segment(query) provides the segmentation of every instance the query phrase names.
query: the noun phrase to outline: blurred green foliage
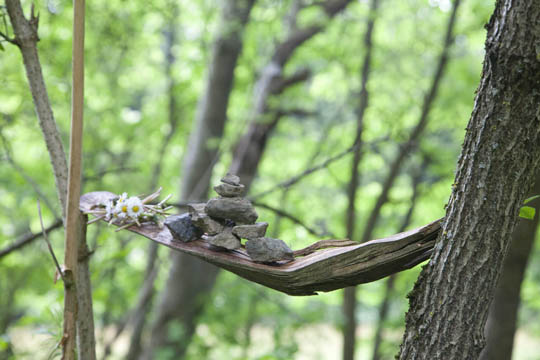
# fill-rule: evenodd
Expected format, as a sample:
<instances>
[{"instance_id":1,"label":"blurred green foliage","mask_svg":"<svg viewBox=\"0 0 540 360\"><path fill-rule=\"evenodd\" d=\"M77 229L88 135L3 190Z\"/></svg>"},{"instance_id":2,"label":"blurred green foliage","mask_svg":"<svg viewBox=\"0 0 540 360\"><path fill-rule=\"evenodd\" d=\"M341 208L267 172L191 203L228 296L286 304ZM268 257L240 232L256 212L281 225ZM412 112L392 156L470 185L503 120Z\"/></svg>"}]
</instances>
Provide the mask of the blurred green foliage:
<instances>
[{"instance_id":1,"label":"blurred green foliage","mask_svg":"<svg viewBox=\"0 0 540 360\"><path fill-rule=\"evenodd\" d=\"M146 2L97 0L87 2L84 164L84 192L104 189L118 193L141 194L150 192L149 184L162 141L169 128L163 33L171 19L172 0ZM302 109L314 114L305 118L284 117L271 138L252 189L254 195L349 147L353 140L365 25L367 13L367 1L358 1L330 22L312 7L301 11L298 24L327 24L326 30L298 49L284 71L289 74L299 67L311 68L312 79L291 89L271 102L283 108ZM440 51L450 0L384 0L375 29L373 67L369 84L370 104L366 115L364 139L368 144L361 167L361 185L357 197L359 232L378 194L389 163L415 123ZM322 353L309 352L309 348L325 349L325 340L342 327L340 291L307 298L289 297L222 272L188 351L188 359L280 359L329 357ZM483 28L493 8L492 2L473 0L465 2L460 10L451 60L430 116L431 122L417 151L406 162L379 220L376 236L394 234L410 206L411 176L426 154L432 159L420 185L420 196L409 228L421 225L444 215L444 205L450 193L454 169L480 76L485 32ZM30 177L54 206L43 209L45 227L60 213L48 156L36 118L19 50L1 41L0 64L0 131L4 139L0 154L0 248L4 248L24 232L39 232L35 187L27 181ZM42 238L0 260L0 354L12 344L16 352L21 341L14 329L25 329L29 334L47 334L48 342L23 346L31 354L51 354L61 332L62 284L53 282L54 267ZM180 1L177 25L178 42L172 47L176 60L173 69L174 95L178 103L179 126L165 154L159 185L178 198L181 166L197 103L202 93L212 41L217 30L219 0ZM91 261L94 308L100 352L114 325L124 318L134 304L143 279L147 240L125 233L116 233L102 224L89 227L88 240L94 252ZM244 49L236 70L221 158L214 171L215 182L229 168L232 147L247 126L255 80L271 55L275 43L286 35L283 20L291 1L257 1L244 36ZM328 230L340 238L345 234L346 185L350 175L350 157L343 158L292 187L285 198L278 190L262 201L291 213L313 227ZM63 0L36 1L40 15L39 52L50 99L64 144L68 144L70 109L71 29L71 2ZM405 297L419 273L418 268L399 274L391 301L382 352L386 358L393 358L399 344L407 303ZM378 307L383 298L384 280L359 287L360 352L368 355ZM539 250L537 245L523 288L523 329L540 337L540 293ZM295 249L319 240L303 228L260 208L260 218L271 223L268 232L285 240ZM168 250L160 251L157 289L162 289L169 263ZM63 233L57 230L50 235L57 257L62 258ZM331 356L339 357L340 341L327 341ZM27 12L30 1L22 1ZM170 358L165 352L159 358Z\"/></svg>"}]
</instances>

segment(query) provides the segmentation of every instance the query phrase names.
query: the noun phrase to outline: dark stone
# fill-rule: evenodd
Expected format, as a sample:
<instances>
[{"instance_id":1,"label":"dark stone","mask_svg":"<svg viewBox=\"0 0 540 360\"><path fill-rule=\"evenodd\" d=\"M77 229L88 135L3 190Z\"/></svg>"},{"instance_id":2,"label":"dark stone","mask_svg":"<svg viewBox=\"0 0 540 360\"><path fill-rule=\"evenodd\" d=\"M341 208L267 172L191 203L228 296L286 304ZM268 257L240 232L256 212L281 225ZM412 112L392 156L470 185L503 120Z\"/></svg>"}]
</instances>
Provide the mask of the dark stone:
<instances>
[{"instance_id":1,"label":"dark stone","mask_svg":"<svg viewBox=\"0 0 540 360\"><path fill-rule=\"evenodd\" d=\"M197 204L189 204L188 209L191 215L191 219L194 224L201 229L206 233L210 235L214 235L219 233L224 230L224 225L217 221L210 218L204 211L206 203L199 203Z\"/></svg>"},{"instance_id":2,"label":"dark stone","mask_svg":"<svg viewBox=\"0 0 540 360\"><path fill-rule=\"evenodd\" d=\"M240 224L252 224L258 219L258 215L249 201L244 198L215 198L208 201L205 208L205 212L211 217L221 219L229 219Z\"/></svg>"},{"instance_id":3,"label":"dark stone","mask_svg":"<svg viewBox=\"0 0 540 360\"><path fill-rule=\"evenodd\" d=\"M166 218L164 224L170 231L174 238L183 242L188 242L196 240L200 238L203 234L203 230L198 227L194 225L191 219L190 214L187 213L179 215L173 215Z\"/></svg>"},{"instance_id":4,"label":"dark stone","mask_svg":"<svg viewBox=\"0 0 540 360\"><path fill-rule=\"evenodd\" d=\"M237 236L241 238L248 239L253 239L257 238L264 237L269 223L263 222L259 222L252 225L240 225L236 226L232 229L232 233Z\"/></svg>"},{"instance_id":5,"label":"dark stone","mask_svg":"<svg viewBox=\"0 0 540 360\"><path fill-rule=\"evenodd\" d=\"M266 263L284 260L294 260L293 251L282 240L264 237L254 239L246 241L246 251L253 261L262 263Z\"/></svg>"},{"instance_id":6,"label":"dark stone","mask_svg":"<svg viewBox=\"0 0 540 360\"><path fill-rule=\"evenodd\" d=\"M240 178L236 175L230 174L226 174L221 180L222 183L225 183L230 185L239 186L240 184Z\"/></svg>"},{"instance_id":7,"label":"dark stone","mask_svg":"<svg viewBox=\"0 0 540 360\"><path fill-rule=\"evenodd\" d=\"M237 185L231 185L226 183L222 183L214 187L214 189L220 196L227 197L237 197L242 196L243 193L245 188L243 184Z\"/></svg>"},{"instance_id":8,"label":"dark stone","mask_svg":"<svg viewBox=\"0 0 540 360\"><path fill-rule=\"evenodd\" d=\"M207 240L211 245L221 247L226 249L231 250L237 249L241 247L241 243L240 239L233 235L229 227L222 232L214 236L207 236Z\"/></svg>"}]
</instances>

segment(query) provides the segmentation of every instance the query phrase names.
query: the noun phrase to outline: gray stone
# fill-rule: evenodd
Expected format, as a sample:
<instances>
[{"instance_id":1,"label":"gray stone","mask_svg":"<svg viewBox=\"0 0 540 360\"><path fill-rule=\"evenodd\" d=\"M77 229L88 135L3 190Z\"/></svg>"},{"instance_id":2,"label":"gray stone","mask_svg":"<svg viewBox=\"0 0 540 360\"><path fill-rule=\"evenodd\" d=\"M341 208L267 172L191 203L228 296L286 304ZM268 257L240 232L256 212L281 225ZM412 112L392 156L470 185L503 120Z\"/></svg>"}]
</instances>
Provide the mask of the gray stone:
<instances>
[{"instance_id":1,"label":"gray stone","mask_svg":"<svg viewBox=\"0 0 540 360\"><path fill-rule=\"evenodd\" d=\"M242 196L243 193L245 188L243 184L237 185L231 185L226 183L222 183L214 187L214 189L220 196L227 197L237 197Z\"/></svg>"},{"instance_id":2,"label":"gray stone","mask_svg":"<svg viewBox=\"0 0 540 360\"><path fill-rule=\"evenodd\" d=\"M244 198L227 198L215 198L208 201L205 208L205 212L211 217L219 219L229 219L240 224L252 224L258 219L258 215L251 204L250 201Z\"/></svg>"},{"instance_id":3,"label":"gray stone","mask_svg":"<svg viewBox=\"0 0 540 360\"><path fill-rule=\"evenodd\" d=\"M170 231L174 238L183 242L188 242L196 240L200 238L203 234L203 230L198 227L194 225L191 219L190 214L186 213L181 215L173 215L166 218L164 224Z\"/></svg>"},{"instance_id":4,"label":"gray stone","mask_svg":"<svg viewBox=\"0 0 540 360\"><path fill-rule=\"evenodd\" d=\"M224 227L221 223L209 217L208 215L204 214L204 216L199 216L198 220L193 222L195 223L194 224L202 229L206 233L210 235L214 235L219 233L223 231Z\"/></svg>"},{"instance_id":5,"label":"gray stone","mask_svg":"<svg viewBox=\"0 0 540 360\"><path fill-rule=\"evenodd\" d=\"M236 175L230 174L226 174L221 180L222 183L225 183L231 185L239 186L240 184L240 178Z\"/></svg>"},{"instance_id":6,"label":"gray stone","mask_svg":"<svg viewBox=\"0 0 540 360\"><path fill-rule=\"evenodd\" d=\"M204 213L204 209L206 205L206 203L191 203L193 204L188 204L188 210L191 215L191 217L193 221L197 221L200 215L207 215Z\"/></svg>"},{"instance_id":7,"label":"gray stone","mask_svg":"<svg viewBox=\"0 0 540 360\"><path fill-rule=\"evenodd\" d=\"M240 239L233 235L229 227L222 232L214 236L208 236L207 241L212 245L224 248L230 250L237 249L241 247L241 243Z\"/></svg>"},{"instance_id":8,"label":"gray stone","mask_svg":"<svg viewBox=\"0 0 540 360\"><path fill-rule=\"evenodd\" d=\"M262 263L266 263L284 260L294 260L293 251L282 240L264 237L254 239L246 241L246 251L253 261Z\"/></svg>"},{"instance_id":9,"label":"gray stone","mask_svg":"<svg viewBox=\"0 0 540 360\"><path fill-rule=\"evenodd\" d=\"M252 225L239 225L232 228L232 233L241 238L248 239L253 239L257 238L264 237L269 223L263 222L258 222Z\"/></svg>"},{"instance_id":10,"label":"gray stone","mask_svg":"<svg viewBox=\"0 0 540 360\"><path fill-rule=\"evenodd\" d=\"M219 233L224 230L224 225L217 221L209 217L204 211L206 204L204 203L200 203L196 204L189 204L188 209L191 215L191 219L194 224L201 229L206 233L210 235L214 235Z\"/></svg>"}]
</instances>

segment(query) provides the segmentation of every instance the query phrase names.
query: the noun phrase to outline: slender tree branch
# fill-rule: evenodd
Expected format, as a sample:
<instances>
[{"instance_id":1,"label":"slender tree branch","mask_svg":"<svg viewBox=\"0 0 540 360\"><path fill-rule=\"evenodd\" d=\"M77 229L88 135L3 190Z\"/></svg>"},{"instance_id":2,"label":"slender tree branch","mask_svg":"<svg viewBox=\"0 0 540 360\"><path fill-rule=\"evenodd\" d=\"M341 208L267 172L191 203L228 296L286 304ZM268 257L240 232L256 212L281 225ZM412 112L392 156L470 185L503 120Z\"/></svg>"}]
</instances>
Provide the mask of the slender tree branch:
<instances>
[{"instance_id":1,"label":"slender tree branch","mask_svg":"<svg viewBox=\"0 0 540 360\"><path fill-rule=\"evenodd\" d=\"M269 189L248 198L254 201L270 194L280 189L286 189L297 183L307 176L322 169L326 168L332 163L342 158L346 155L354 151L357 146L356 144L343 151L325 160L319 164L313 167L309 168L305 170L301 173L292 177L285 181L279 183Z\"/></svg>"},{"instance_id":2,"label":"slender tree branch","mask_svg":"<svg viewBox=\"0 0 540 360\"><path fill-rule=\"evenodd\" d=\"M28 245L43 235L43 231L48 234L50 232L62 226L63 223L61 219L57 219L54 223L50 225L41 232L35 233L30 232L22 236L11 244L0 250L0 258L8 255L11 253Z\"/></svg>"},{"instance_id":3,"label":"slender tree branch","mask_svg":"<svg viewBox=\"0 0 540 360\"><path fill-rule=\"evenodd\" d=\"M40 223L41 228L43 237L47 243L48 249L55 265L58 273L64 283L66 281L64 277L63 271L60 266L54 252L44 227L43 222L40 203L39 199L37 199L37 206Z\"/></svg>"},{"instance_id":4,"label":"slender tree branch","mask_svg":"<svg viewBox=\"0 0 540 360\"><path fill-rule=\"evenodd\" d=\"M49 209L56 219L59 217L57 213L55 208L49 200L47 196L43 193L38 185L24 170L24 169L15 162L11 154L12 153L6 138L3 133L0 127L0 136L4 149L5 157L8 162L13 168L16 171L30 184L38 196L45 204Z\"/></svg>"},{"instance_id":5,"label":"slender tree branch","mask_svg":"<svg viewBox=\"0 0 540 360\"><path fill-rule=\"evenodd\" d=\"M5 40L5 41L10 43L16 45L15 39L8 36L5 33L1 32L0 33L0 37Z\"/></svg>"}]
</instances>

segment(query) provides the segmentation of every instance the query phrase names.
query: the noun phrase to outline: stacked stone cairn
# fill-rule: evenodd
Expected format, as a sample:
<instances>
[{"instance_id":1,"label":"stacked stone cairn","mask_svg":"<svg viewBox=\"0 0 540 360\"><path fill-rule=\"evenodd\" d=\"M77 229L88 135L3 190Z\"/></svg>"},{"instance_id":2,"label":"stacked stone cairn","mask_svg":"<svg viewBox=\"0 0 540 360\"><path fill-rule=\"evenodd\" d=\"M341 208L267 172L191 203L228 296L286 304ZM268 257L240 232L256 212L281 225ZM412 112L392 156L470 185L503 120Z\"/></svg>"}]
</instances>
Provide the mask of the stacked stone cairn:
<instances>
[{"instance_id":1,"label":"stacked stone cairn","mask_svg":"<svg viewBox=\"0 0 540 360\"><path fill-rule=\"evenodd\" d=\"M248 254L254 262L265 263L271 263L284 260L294 260L293 252L282 240L265 237L266 230L269 224L265 222L256 222L258 215L249 200L242 197L245 188L237 175L227 174L214 189L220 196L209 200L207 203L197 203L188 205L189 214L176 215L168 217L165 222L175 239L185 242L193 241L202 238L218 250L235 250L242 246L241 239L247 239L245 247Z\"/></svg>"}]
</instances>

